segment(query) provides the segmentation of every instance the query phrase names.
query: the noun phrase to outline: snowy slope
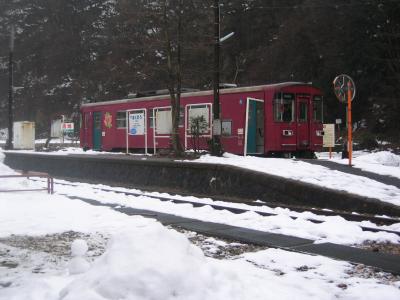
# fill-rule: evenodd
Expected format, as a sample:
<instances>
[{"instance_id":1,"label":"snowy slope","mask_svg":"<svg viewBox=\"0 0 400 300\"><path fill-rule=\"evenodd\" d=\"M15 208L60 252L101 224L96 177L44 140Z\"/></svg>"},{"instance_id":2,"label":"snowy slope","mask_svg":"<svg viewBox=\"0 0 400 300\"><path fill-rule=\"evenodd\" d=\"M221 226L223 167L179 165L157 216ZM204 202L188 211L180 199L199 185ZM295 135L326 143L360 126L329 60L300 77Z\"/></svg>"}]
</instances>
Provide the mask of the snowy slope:
<instances>
[{"instance_id":1,"label":"snowy slope","mask_svg":"<svg viewBox=\"0 0 400 300\"><path fill-rule=\"evenodd\" d=\"M396 205L400 205L400 189L396 187L384 184L368 178L331 170L323 166L313 165L309 163L292 159L267 158L251 157L244 157L226 153L221 157L217 157L206 155L194 161L200 163L211 163L232 165L257 171L284 177L321 186L332 189L344 191L367 197L372 197ZM369 170L381 169L385 167L378 163L369 167ZM392 170L391 174L397 174L399 166L386 166Z\"/></svg>"}]
</instances>

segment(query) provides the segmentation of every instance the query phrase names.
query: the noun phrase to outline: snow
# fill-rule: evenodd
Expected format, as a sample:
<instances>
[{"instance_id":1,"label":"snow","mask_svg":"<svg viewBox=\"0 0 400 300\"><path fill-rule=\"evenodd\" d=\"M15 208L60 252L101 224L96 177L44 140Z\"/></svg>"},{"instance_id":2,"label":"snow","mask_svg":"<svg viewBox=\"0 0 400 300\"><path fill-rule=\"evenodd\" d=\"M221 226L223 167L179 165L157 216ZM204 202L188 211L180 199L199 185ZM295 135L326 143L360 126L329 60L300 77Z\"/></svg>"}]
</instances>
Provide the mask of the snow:
<instances>
[{"instance_id":1,"label":"snow","mask_svg":"<svg viewBox=\"0 0 400 300\"><path fill-rule=\"evenodd\" d=\"M387 175L395 177L400 179L400 156L392 153L388 151L382 151L371 153L363 151L356 151L353 159L352 160L352 165L365 171L376 173L382 175ZM332 161L336 163L348 165L348 159L341 159L341 155L337 153L333 153ZM329 160L329 157L327 153L322 153L317 155L319 159Z\"/></svg>"},{"instance_id":2,"label":"snow","mask_svg":"<svg viewBox=\"0 0 400 300\"><path fill-rule=\"evenodd\" d=\"M72 196L78 196L96 200L102 203L115 204L122 206L154 211L205 221L249 228L257 230L295 236L315 240L316 243L329 242L341 244L359 244L368 241L400 243L400 237L391 233L362 231L361 226L373 227L391 230L400 230L400 222L389 226L377 226L369 222L350 222L338 216L318 216L309 212L298 213L285 209L280 208L272 209L267 206L253 207L248 205L228 203L193 197L172 196L167 194L151 193L141 196L134 196L117 193L112 191L130 192L128 189L106 187L111 191L102 191L98 189L106 186L80 183L72 189L68 186L57 186L57 192ZM149 197L150 196L160 196L186 200L199 203L212 204L227 206L273 213L277 216L261 216L253 211L237 214L224 210L216 210L209 206L195 207L191 204L176 204ZM320 224L307 220L314 219L324 221ZM298 217L294 221L291 216ZM141 192L136 190L133 192Z\"/></svg>"},{"instance_id":3,"label":"snow","mask_svg":"<svg viewBox=\"0 0 400 300\"><path fill-rule=\"evenodd\" d=\"M248 205L229 203L191 197L172 196L167 194L157 193L149 193L138 196L130 196L112 191L141 193L141 191L121 188L113 188L101 185L78 183L75 187L56 185L57 193L73 196L78 196L96 200L103 203L109 203L139 209L145 209L199 220L249 228L257 230L300 237L313 240L317 243L329 242L350 245L363 243L367 241L384 242L391 242L396 243L400 242L399 236L391 233L362 231L361 226L373 227L396 231L400 231L400 222L389 226L378 226L369 222L350 222L338 216L320 216L307 212L299 213L280 208L273 209L267 206L252 207ZM167 202L148 197L168 197L200 203L226 206L277 214L269 217L262 216L252 211L240 214L235 214L225 210L214 210L210 206L196 207L190 204L183 204L177 205L171 202ZM313 219L323 221L320 225L307 219ZM110 191L100 191L99 188L105 188ZM24 180L23 184L33 184ZM294 221L291 217L298 217ZM369 190L366 186L363 190ZM289 160L279 160L284 162Z\"/></svg>"},{"instance_id":4,"label":"snow","mask_svg":"<svg viewBox=\"0 0 400 300\"><path fill-rule=\"evenodd\" d=\"M138 216L128 216L106 207L93 206L78 200L71 200L61 194L49 195L43 192L15 193L0 194L0 252L3 258L16 257L18 266L10 268L0 262L0 300L62 300L80 299L91 300L126 299L186 299L190 300L205 299L225 300L272 299L400 299L400 281L383 282L378 278L362 278L356 274L352 274L353 266L346 262L274 249L268 249L236 256L232 259L217 260L205 256L201 249L189 242L186 236L155 221ZM45 251L6 245L5 240L27 235L27 240L61 234L70 231L94 235L100 233L106 237L105 251L99 256L93 257L90 264L87 260L88 243L81 239L74 239L69 248L71 256L66 257L67 262L61 261L48 253L57 249L57 244ZM19 178L7 180L6 185L16 189L31 186L38 187L44 184ZM0 174L10 174L14 172L2 163L3 155L0 151ZM81 196L92 196L91 192L85 191ZM82 188L87 190L88 186L82 183ZM246 215L250 222L253 215ZM73 192L77 187L68 187ZM56 185L57 193L60 186ZM101 194L105 197L111 194Z\"/></svg>"},{"instance_id":5,"label":"snow","mask_svg":"<svg viewBox=\"0 0 400 300\"><path fill-rule=\"evenodd\" d=\"M72 258L68 266L69 275L70 274L79 274L84 273L90 269L90 265L88 261L83 257L79 256Z\"/></svg>"},{"instance_id":6,"label":"snow","mask_svg":"<svg viewBox=\"0 0 400 300\"><path fill-rule=\"evenodd\" d=\"M221 157L216 157L208 155L203 156L193 162L202 163L207 163L231 165L283 177L324 187L331 189L344 191L366 197L372 197L396 205L400 205L400 189L394 186L384 184L375 180L338 171L335 171L325 167L293 159L266 158L254 157L244 157L226 153ZM398 173L400 179L400 168L393 166L384 166L378 163L375 158L369 159L375 162L369 169L374 170L378 169L382 170L385 168L391 170L391 175ZM371 163L361 163L364 165L371 165Z\"/></svg>"},{"instance_id":7,"label":"snow","mask_svg":"<svg viewBox=\"0 0 400 300\"><path fill-rule=\"evenodd\" d=\"M71 246L71 255L75 257L76 256L83 256L87 253L88 249L88 246L86 241L81 239L78 239L74 240Z\"/></svg>"}]
</instances>

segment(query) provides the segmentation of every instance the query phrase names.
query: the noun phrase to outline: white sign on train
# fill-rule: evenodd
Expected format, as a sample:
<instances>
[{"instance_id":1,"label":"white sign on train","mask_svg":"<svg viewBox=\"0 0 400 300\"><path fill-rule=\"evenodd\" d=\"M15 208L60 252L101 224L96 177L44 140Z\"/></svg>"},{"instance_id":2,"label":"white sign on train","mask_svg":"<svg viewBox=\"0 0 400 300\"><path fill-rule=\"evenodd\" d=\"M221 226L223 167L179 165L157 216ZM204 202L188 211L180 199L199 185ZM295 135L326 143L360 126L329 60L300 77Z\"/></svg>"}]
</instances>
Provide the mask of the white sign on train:
<instances>
[{"instance_id":1,"label":"white sign on train","mask_svg":"<svg viewBox=\"0 0 400 300\"><path fill-rule=\"evenodd\" d=\"M143 112L130 112L129 115L128 119L129 121L129 134L132 135L144 135L145 133L145 113Z\"/></svg>"},{"instance_id":2,"label":"white sign on train","mask_svg":"<svg viewBox=\"0 0 400 300\"><path fill-rule=\"evenodd\" d=\"M334 147L335 145L335 124L323 124L323 129L324 133L323 138L323 147Z\"/></svg>"}]
</instances>

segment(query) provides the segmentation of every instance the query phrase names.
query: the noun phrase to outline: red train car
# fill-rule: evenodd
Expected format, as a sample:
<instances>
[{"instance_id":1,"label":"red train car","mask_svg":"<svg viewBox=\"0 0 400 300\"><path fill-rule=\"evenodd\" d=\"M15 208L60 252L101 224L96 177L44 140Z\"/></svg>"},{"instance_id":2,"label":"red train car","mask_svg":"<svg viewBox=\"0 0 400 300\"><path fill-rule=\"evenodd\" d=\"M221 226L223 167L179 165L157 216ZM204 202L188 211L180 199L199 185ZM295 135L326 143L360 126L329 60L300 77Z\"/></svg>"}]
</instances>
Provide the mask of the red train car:
<instances>
[{"instance_id":1,"label":"red train car","mask_svg":"<svg viewBox=\"0 0 400 300\"><path fill-rule=\"evenodd\" d=\"M295 153L300 154L309 154L322 149L323 128L322 124L323 110L323 99L321 91L310 84L289 82L269 85L224 89L220 89L220 105L222 128L221 141L224 151L244 155L266 155ZM156 95L152 96L85 104L81 106L82 120L80 136L81 147L88 149L111 151L125 149L129 150L142 149L153 153L157 149L170 147L170 134L172 129L170 100L168 95ZM210 139L212 135L212 113L213 91L196 91L181 94L181 111L179 129L182 143L185 149L191 149L194 143L190 128L192 118L202 116L206 126L201 133L201 148L207 148L206 140Z\"/></svg>"}]
</instances>

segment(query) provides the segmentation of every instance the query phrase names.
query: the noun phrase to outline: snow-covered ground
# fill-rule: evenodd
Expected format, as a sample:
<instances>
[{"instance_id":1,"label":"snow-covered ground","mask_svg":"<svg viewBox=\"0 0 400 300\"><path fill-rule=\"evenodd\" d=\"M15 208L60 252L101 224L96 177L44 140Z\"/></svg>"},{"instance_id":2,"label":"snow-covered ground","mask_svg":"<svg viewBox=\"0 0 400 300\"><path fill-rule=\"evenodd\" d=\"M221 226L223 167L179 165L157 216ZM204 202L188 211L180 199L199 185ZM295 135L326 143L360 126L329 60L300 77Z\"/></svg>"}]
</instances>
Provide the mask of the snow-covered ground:
<instances>
[{"instance_id":1,"label":"snow-covered ground","mask_svg":"<svg viewBox=\"0 0 400 300\"><path fill-rule=\"evenodd\" d=\"M53 145L72 144L79 146L80 143L79 140L73 140L66 136L63 142L60 138L54 138L50 140L50 144ZM0 129L0 146L4 146L6 144L7 136L7 130L3 131L3 133ZM36 139L35 141L35 145L42 145L46 143L47 139Z\"/></svg>"},{"instance_id":2,"label":"snow-covered ground","mask_svg":"<svg viewBox=\"0 0 400 300\"><path fill-rule=\"evenodd\" d=\"M172 229L166 228L156 221L138 216L127 216L109 208L92 206L79 200L70 200L58 192L74 192L78 187L62 188L56 184L56 195L50 195L40 192L0 193L0 299L28 300L77 299L93 300L124 299L266 299L400 299L400 282L398 278L376 273L366 278L357 272L358 268L347 263L322 257L295 253L274 249L264 249L219 260L205 256L201 249L189 242L187 236ZM42 183L17 178L0 181L0 188L23 188L42 185ZM96 193L83 183L79 191L82 196L90 197ZM2 155L0 151L0 174L10 174L14 172L1 163ZM99 198L114 198L114 194L98 192ZM256 216L249 214L243 218L251 220ZM125 202L137 202L127 197ZM211 213L209 206L204 213ZM183 205L174 205L177 209Z\"/></svg>"},{"instance_id":3,"label":"snow-covered ground","mask_svg":"<svg viewBox=\"0 0 400 300\"><path fill-rule=\"evenodd\" d=\"M400 156L392 153L388 151L381 151L372 153L364 151L354 151L354 157L352 160L352 165L357 168L370 172L377 173L377 174L393 176L393 177L400 178ZM341 159L341 153L331 153L333 154L331 159L329 159L329 153L324 152L322 153L317 153L318 159L328 160L332 161L336 163L348 165L348 159Z\"/></svg>"},{"instance_id":4,"label":"snow-covered ground","mask_svg":"<svg viewBox=\"0 0 400 300\"><path fill-rule=\"evenodd\" d=\"M193 197L172 196L173 198L209 204L214 204L273 213L277 216L264 217L252 211L240 214L235 214L226 210L216 210L207 205L202 207L195 207L190 204L175 204L171 202L165 202L153 197L162 196L172 197L171 195L155 193L148 193L142 196L131 196L115 192L101 191L95 187L105 187L101 185L96 186L89 184L80 183L72 189L68 186L57 186L57 192L71 196L78 196L96 200L103 203L110 203L133 208L149 210L166 213L188 218L249 228L264 231L289 235L315 240L316 243L329 242L341 244L360 244L367 241L400 243L400 237L394 234L381 232L376 233L372 232L362 231L361 226L379 227L369 222L350 222L338 216L318 216L309 212L297 213L287 209L277 208L271 208L266 206L256 207L243 204L221 202L208 199L201 199ZM400 220L399 223L388 226L383 226L379 228L400 231ZM128 189L106 187L107 189L119 191L133 191ZM309 221L310 218L324 221L324 223L318 224ZM293 220L290 216L294 216L298 218ZM141 192L136 189L135 192Z\"/></svg>"},{"instance_id":5,"label":"snow-covered ground","mask_svg":"<svg viewBox=\"0 0 400 300\"><path fill-rule=\"evenodd\" d=\"M332 189L345 191L351 193L367 197L371 197L400 206L400 189L394 186L384 184L368 178L354 175L338 171L334 171L328 168L293 159L266 158L254 157L245 157L226 153L221 157L217 157L205 155L194 162L204 163L227 164L284 177ZM368 171L375 172L386 170L386 174L400 177L399 166L400 157L386 152L380 155L365 155L361 155L355 159L357 166L363 165ZM388 160L392 162L390 166L384 165Z\"/></svg>"}]
</instances>

